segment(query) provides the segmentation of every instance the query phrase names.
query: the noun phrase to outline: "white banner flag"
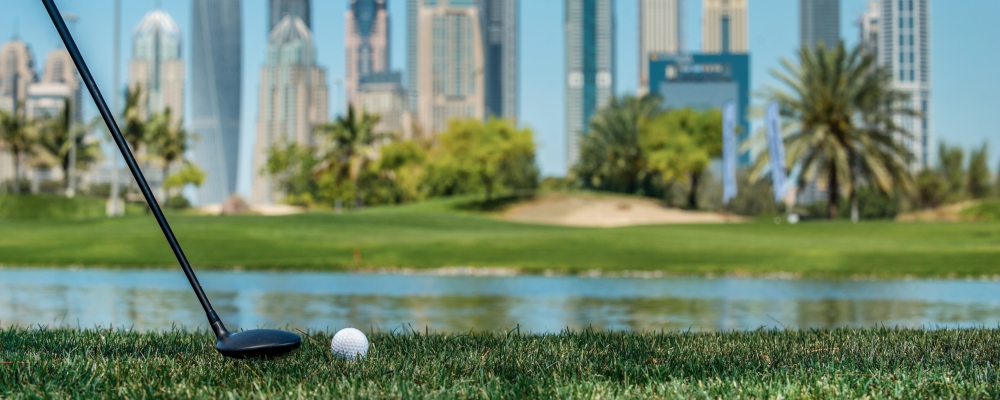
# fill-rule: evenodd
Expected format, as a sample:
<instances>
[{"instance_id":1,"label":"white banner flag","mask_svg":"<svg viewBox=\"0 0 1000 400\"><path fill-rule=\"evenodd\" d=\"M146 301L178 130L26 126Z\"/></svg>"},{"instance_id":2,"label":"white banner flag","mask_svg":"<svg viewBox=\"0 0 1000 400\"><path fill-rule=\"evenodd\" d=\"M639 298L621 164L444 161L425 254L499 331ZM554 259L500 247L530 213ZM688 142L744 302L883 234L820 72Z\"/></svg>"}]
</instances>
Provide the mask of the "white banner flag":
<instances>
[{"instance_id":1,"label":"white banner flag","mask_svg":"<svg viewBox=\"0 0 1000 400\"><path fill-rule=\"evenodd\" d=\"M778 102L772 101L767 107L765 116L771 163L772 177L772 185L776 202L781 202L788 190L787 179L785 168L785 153L780 121L779 106Z\"/></svg>"},{"instance_id":2,"label":"white banner flag","mask_svg":"<svg viewBox=\"0 0 1000 400\"><path fill-rule=\"evenodd\" d=\"M737 195L736 170L737 151L736 144L735 130L737 114L737 104L733 101L729 101L724 105L723 112L723 178L723 203L727 203Z\"/></svg>"}]
</instances>

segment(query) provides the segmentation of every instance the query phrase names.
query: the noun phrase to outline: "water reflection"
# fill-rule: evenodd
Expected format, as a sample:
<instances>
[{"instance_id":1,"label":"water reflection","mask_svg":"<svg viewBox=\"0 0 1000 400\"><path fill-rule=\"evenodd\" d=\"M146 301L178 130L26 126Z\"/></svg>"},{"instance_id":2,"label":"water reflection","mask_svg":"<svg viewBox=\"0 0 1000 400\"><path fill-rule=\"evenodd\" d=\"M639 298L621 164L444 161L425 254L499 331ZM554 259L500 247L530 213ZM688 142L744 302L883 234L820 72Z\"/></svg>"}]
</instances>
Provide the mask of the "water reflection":
<instances>
[{"instance_id":1,"label":"water reflection","mask_svg":"<svg viewBox=\"0 0 1000 400\"><path fill-rule=\"evenodd\" d=\"M365 275L334 273L274 273L202 272L201 280L217 310L231 328L291 327L335 330L347 326L386 330L428 327L435 331L501 330L521 325L522 329L537 332L590 327L619 330L716 330L753 329L761 327L826 328L849 326L998 326L1000 322L1000 283L973 281L803 281L752 279L659 279L552 277L459 277L420 275ZM0 269L0 326L110 326L149 330L168 329L173 326L204 327L204 316L181 271L134 271L43 269Z\"/></svg>"}]
</instances>

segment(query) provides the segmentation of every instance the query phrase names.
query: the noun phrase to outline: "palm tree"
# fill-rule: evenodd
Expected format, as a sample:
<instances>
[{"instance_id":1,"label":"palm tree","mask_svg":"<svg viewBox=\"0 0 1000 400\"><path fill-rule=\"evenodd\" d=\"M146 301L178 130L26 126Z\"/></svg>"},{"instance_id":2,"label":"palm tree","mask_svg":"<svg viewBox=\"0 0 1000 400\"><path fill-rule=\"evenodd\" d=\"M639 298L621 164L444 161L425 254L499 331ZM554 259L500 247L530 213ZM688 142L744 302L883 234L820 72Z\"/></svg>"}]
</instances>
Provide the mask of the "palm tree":
<instances>
[{"instance_id":1,"label":"palm tree","mask_svg":"<svg viewBox=\"0 0 1000 400\"><path fill-rule=\"evenodd\" d=\"M142 99L142 90L140 85L136 84L135 86L126 89L125 98L125 108L123 112L125 127L122 133L126 141L129 145L132 151L136 156L140 156L139 152L140 148L146 141L147 121L142 114L140 103Z\"/></svg>"},{"instance_id":2,"label":"palm tree","mask_svg":"<svg viewBox=\"0 0 1000 400\"><path fill-rule=\"evenodd\" d=\"M163 113L156 114L149 123L146 129L146 140L150 148L162 162L162 172L161 197L166 196L166 183L169 173L169 168L176 162L183 159L185 153L189 148L189 141L192 135L184 128L181 122L174 123L171 109L167 108Z\"/></svg>"},{"instance_id":3,"label":"palm tree","mask_svg":"<svg viewBox=\"0 0 1000 400\"><path fill-rule=\"evenodd\" d=\"M88 140L87 133L95 128L96 120L84 125L71 125L72 118L69 100L65 100L63 110L57 117L43 119L38 124L38 144L41 151L49 158L53 160L50 164L56 164L61 168L64 178L64 185L69 189L69 174L71 158L70 151L73 144L69 138L69 133L72 128L74 133L73 138L77 147L76 162L78 168L87 166L100 158L101 152L98 143Z\"/></svg>"},{"instance_id":4,"label":"palm tree","mask_svg":"<svg viewBox=\"0 0 1000 400\"><path fill-rule=\"evenodd\" d=\"M15 111L11 113L4 110L0 109L0 142L6 146L7 150L11 152L13 156L14 171L13 194L20 194L20 167L22 160L22 156L30 153L35 143L36 136L29 121L25 117L23 112L17 110L24 107L15 107Z\"/></svg>"},{"instance_id":5,"label":"palm tree","mask_svg":"<svg viewBox=\"0 0 1000 400\"><path fill-rule=\"evenodd\" d=\"M380 119L379 115L366 113L363 109L359 113L354 106L350 105L346 116L338 117L335 122L323 124L315 127L315 131L326 136L329 140L328 146L330 150L323 156L324 161L317 167L331 170L336 174L338 181L348 177L354 184L355 190L355 205L359 207L363 206L363 201L360 177L363 167L371 160L374 146L382 139L384 135L376 134L374 130Z\"/></svg>"},{"instance_id":6,"label":"palm tree","mask_svg":"<svg viewBox=\"0 0 1000 400\"><path fill-rule=\"evenodd\" d=\"M627 96L620 98L613 98L591 118L589 132L581 135L579 160L574 167L575 172L585 186L597 189L634 194L642 191L644 182L647 178L645 160L640 143L640 133L644 125L657 116L661 112L659 96L647 96L640 97Z\"/></svg>"},{"instance_id":7,"label":"palm tree","mask_svg":"<svg viewBox=\"0 0 1000 400\"><path fill-rule=\"evenodd\" d=\"M814 49L805 47L798 51L799 65L783 58L783 71L774 70L771 74L787 87L783 90L769 86L764 95L779 102L782 116L792 122L785 128L786 164L799 164L802 172L797 183L800 189L814 180L825 179L828 189L828 215L832 220L838 216L838 205L842 192L847 191L853 209L857 207L857 187L867 182L884 194L889 194L896 188L908 189L912 186L909 169L913 156L903 141L913 136L896 122L903 118L920 116L919 112L907 107L908 95L892 88L892 76L889 71L877 66L875 57L856 47L850 52L842 45L828 49L821 44ZM758 157L751 177L756 180L770 160L766 146Z\"/></svg>"}]
</instances>

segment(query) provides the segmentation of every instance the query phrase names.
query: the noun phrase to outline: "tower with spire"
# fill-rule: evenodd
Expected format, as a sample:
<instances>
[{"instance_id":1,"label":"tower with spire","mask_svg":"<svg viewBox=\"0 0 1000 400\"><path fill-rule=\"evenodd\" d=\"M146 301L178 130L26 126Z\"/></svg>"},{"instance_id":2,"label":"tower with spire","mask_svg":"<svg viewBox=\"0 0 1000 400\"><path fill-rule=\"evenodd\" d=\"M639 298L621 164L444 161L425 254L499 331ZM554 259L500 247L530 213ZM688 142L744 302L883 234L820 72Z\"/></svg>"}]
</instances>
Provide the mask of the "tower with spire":
<instances>
[{"instance_id":1,"label":"tower with spire","mask_svg":"<svg viewBox=\"0 0 1000 400\"><path fill-rule=\"evenodd\" d=\"M181 55L181 46L182 36L179 27L170 15L159 9L155 9L146 15L135 28L133 34L133 56L129 66L129 88L139 87L142 95L140 101L140 114L145 117L170 109L174 122L179 122L184 114L183 101L184 77L184 65Z\"/></svg>"}]
</instances>

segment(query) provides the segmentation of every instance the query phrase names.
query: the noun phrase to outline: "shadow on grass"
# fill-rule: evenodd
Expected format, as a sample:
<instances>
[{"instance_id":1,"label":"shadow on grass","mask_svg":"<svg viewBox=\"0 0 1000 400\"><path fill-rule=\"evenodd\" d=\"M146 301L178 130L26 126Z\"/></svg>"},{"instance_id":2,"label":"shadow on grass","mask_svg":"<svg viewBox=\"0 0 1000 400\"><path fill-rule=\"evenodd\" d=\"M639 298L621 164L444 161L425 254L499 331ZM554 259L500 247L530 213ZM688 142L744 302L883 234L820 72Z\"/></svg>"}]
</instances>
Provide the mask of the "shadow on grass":
<instances>
[{"instance_id":1,"label":"shadow on grass","mask_svg":"<svg viewBox=\"0 0 1000 400\"><path fill-rule=\"evenodd\" d=\"M499 196L487 201L482 199L460 202L453 205L454 210L481 212L496 212L503 211L512 206L519 203L532 200L536 197L536 191L519 191Z\"/></svg>"}]
</instances>

